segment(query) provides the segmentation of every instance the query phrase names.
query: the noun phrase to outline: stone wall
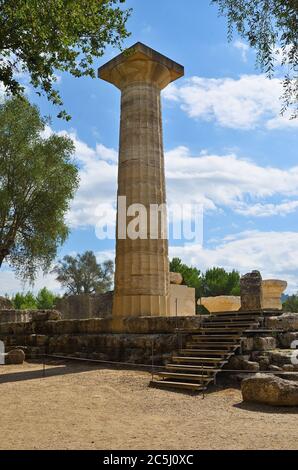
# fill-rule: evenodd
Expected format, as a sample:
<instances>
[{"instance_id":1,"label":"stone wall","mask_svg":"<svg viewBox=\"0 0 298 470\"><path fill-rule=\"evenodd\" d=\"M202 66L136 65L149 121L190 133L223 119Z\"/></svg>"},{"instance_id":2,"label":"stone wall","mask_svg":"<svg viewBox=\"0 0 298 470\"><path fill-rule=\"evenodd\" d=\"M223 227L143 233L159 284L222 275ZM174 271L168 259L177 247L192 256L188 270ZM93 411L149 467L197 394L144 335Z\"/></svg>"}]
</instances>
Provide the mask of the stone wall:
<instances>
[{"instance_id":1,"label":"stone wall","mask_svg":"<svg viewBox=\"0 0 298 470\"><path fill-rule=\"evenodd\" d=\"M17 323L38 322L52 320L61 320L61 315L58 311L54 310L13 310L15 309L1 310L0 308L0 323Z\"/></svg>"},{"instance_id":2,"label":"stone wall","mask_svg":"<svg viewBox=\"0 0 298 470\"><path fill-rule=\"evenodd\" d=\"M13 309L13 307L12 302L8 299L4 297L1 297L0 295L0 310L5 309L5 310L12 309Z\"/></svg>"},{"instance_id":3,"label":"stone wall","mask_svg":"<svg viewBox=\"0 0 298 470\"><path fill-rule=\"evenodd\" d=\"M40 354L52 354L104 360L136 363L151 364L152 346L153 344L154 364L163 364L177 347L177 341L176 328L189 329L198 329L202 320L198 317L140 317L73 320L54 320L46 318L34 318L30 321L25 323L0 323L0 340L4 341L7 350L18 346L24 348L27 358L33 358Z\"/></svg>"},{"instance_id":4,"label":"stone wall","mask_svg":"<svg viewBox=\"0 0 298 470\"><path fill-rule=\"evenodd\" d=\"M91 295L87 294L75 295L68 296L58 300L56 304L56 309L60 311L62 315L62 318L69 319L76 319L108 317L112 315L113 292L106 292L108 293Z\"/></svg>"},{"instance_id":5,"label":"stone wall","mask_svg":"<svg viewBox=\"0 0 298 470\"><path fill-rule=\"evenodd\" d=\"M20 347L24 349L27 358L33 358L40 354L53 354L112 361L151 364L152 344L154 352L154 364L164 364L178 347L183 347L187 338L187 333L177 336L176 329L189 330L199 330L203 318L199 316L183 317L165 317L95 318L76 320L62 320L59 311L28 311L26 312L16 312L26 316L26 321L21 321L10 323L6 322L0 323L0 340L4 341L7 352L13 348ZM293 350L291 346L294 341L298 341L298 313L286 313L278 317L274 316L265 317L263 326L260 331L248 332L242 342L242 349L231 359L225 368L236 370L263 370L284 371L298 371L298 365L292 364Z\"/></svg>"},{"instance_id":6,"label":"stone wall","mask_svg":"<svg viewBox=\"0 0 298 470\"><path fill-rule=\"evenodd\" d=\"M6 310L2 309L4 310L0 310L0 323L7 323L22 322L26 322L31 321L31 313L28 311L14 310L12 309Z\"/></svg>"}]
</instances>

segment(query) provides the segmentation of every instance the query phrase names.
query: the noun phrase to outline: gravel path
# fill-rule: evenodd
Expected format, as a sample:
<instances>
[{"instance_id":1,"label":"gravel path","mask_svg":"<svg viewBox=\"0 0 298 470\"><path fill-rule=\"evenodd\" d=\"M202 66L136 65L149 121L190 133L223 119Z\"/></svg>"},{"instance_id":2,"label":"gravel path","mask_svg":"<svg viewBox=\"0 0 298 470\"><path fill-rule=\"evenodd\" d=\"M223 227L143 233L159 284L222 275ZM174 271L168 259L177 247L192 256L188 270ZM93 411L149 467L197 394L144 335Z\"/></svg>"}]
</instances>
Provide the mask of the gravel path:
<instances>
[{"instance_id":1,"label":"gravel path","mask_svg":"<svg viewBox=\"0 0 298 470\"><path fill-rule=\"evenodd\" d=\"M47 367L47 377L42 379L42 365L26 363L22 366L0 366L0 385L2 401L0 417L1 440L0 449L174 449L297 449L298 445L297 409L275 408L242 404L240 391L236 389L228 389L212 391L205 398L147 387L151 376L145 372L104 369L93 366L70 363L66 365L58 363Z\"/></svg>"}]
</instances>

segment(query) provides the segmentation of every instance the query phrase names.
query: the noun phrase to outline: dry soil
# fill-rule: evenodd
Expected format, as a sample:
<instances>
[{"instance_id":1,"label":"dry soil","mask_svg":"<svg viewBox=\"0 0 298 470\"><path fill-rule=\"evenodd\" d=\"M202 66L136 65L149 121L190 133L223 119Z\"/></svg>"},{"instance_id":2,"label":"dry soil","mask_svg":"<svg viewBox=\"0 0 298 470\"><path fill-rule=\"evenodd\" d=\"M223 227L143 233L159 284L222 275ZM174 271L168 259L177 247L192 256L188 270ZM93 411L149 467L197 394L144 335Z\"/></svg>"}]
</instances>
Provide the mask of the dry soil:
<instances>
[{"instance_id":1,"label":"dry soil","mask_svg":"<svg viewBox=\"0 0 298 470\"><path fill-rule=\"evenodd\" d=\"M25 363L21 366L0 366L1 411L0 416L1 440L0 449L147 449L184 449L297 449L298 445L297 409L276 408L242 403L241 393L237 388L214 389L203 398L201 394L197 396L147 387L151 376L145 372L126 370L116 370L77 363L59 363L48 365L45 379L42 375L42 365Z\"/></svg>"}]
</instances>

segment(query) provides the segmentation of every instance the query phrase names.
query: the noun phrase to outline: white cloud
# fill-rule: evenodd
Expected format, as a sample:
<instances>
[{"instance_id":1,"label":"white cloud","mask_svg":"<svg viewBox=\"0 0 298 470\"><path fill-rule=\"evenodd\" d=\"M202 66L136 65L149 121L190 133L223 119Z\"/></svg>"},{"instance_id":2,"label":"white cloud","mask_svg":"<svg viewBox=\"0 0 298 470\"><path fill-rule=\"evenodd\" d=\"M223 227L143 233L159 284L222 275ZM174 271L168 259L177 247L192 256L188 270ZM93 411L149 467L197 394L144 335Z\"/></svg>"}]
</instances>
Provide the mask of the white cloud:
<instances>
[{"instance_id":1,"label":"white cloud","mask_svg":"<svg viewBox=\"0 0 298 470\"><path fill-rule=\"evenodd\" d=\"M243 62L247 62L247 55L249 50L249 46L245 43L239 40L238 40L233 43L233 46L241 52L241 55Z\"/></svg>"},{"instance_id":2,"label":"white cloud","mask_svg":"<svg viewBox=\"0 0 298 470\"><path fill-rule=\"evenodd\" d=\"M220 156L216 155L202 155L194 158L187 147L179 147L166 153L166 166L168 199L170 203L177 201L203 203L206 210L211 210L228 207L243 215L255 216L282 215L297 210L297 201L290 199L298 196L298 166L287 170L271 167L262 167L252 161L239 158L234 154ZM273 197L282 197L286 200L274 204L267 200Z\"/></svg>"},{"instance_id":3,"label":"white cloud","mask_svg":"<svg viewBox=\"0 0 298 470\"><path fill-rule=\"evenodd\" d=\"M215 79L204 78L195 76L185 81L180 85L172 84L162 93L167 100L178 102L190 118L202 119L206 121L214 121L222 127L247 130L262 126L270 130L282 128L298 128L298 119L291 121L289 115L280 116L281 103L280 98L283 92L281 80L276 78L269 80L264 74L259 75L243 75L238 79L227 78Z\"/></svg>"},{"instance_id":4,"label":"white cloud","mask_svg":"<svg viewBox=\"0 0 298 470\"><path fill-rule=\"evenodd\" d=\"M246 231L235 235L227 236L214 248L202 248L198 245L190 245L170 247L170 258L177 256L187 263L197 267L203 271L214 266L221 266L228 270L237 269L243 274L254 269L260 270L264 279L273 278L288 280L288 292L298 292L298 269L297 265L298 251L298 232L274 232ZM39 275L33 289L28 284L24 286L14 275L11 271L0 271L0 295L7 293L11 295L18 291L32 290L36 293L41 288L45 286L51 290L61 294L60 286L55 280L54 275ZM95 253L99 262L109 259L114 259L114 251L110 250Z\"/></svg>"},{"instance_id":5,"label":"white cloud","mask_svg":"<svg viewBox=\"0 0 298 470\"><path fill-rule=\"evenodd\" d=\"M79 174L80 178L80 185L75 197L71 205L71 209L67 218L69 224L74 228L91 225L94 226L100 222L100 215L103 209L108 208L111 218L114 218L114 210L113 206L116 199L117 162L118 158L117 152L113 149L108 148L101 144L97 144L95 149L90 147L78 138L74 131L68 134L74 141L76 151L75 157L79 164L80 168Z\"/></svg>"},{"instance_id":6,"label":"white cloud","mask_svg":"<svg viewBox=\"0 0 298 470\"><path fill-rule=\"evenodd\" d=\"M298 268L297 264L298 252L298 232L277 232L245 231L233 235L227 236L213 248L202 248L198 245L191 244L183 246L170 247L170 258L178 256L186 263L197 267L202 271L215 266L223 267L228 270L237 269L242 274L249 272L254 269L260 270L264 279L275 278L287 280L288 284L288 292L298 292ZM18 291L25 291L29 289L35 292L46 285L51 290L61 294L60 286L55 280L54 274L43 277L40 273L33 289L28 285L24 287L11 271L0 271L0 295L7 293L11 295ZM114 251L110 250L95 253L99 262L109 259L114 259Z\"/></svg>"},{"instance_id":7,"label":"white cloud","mask_svg":"<svg viewBox=\"0 0 298 470\"><path fill-rule=\"evenodd\" d=\"M287 169L282 169L274 167L263 167L248 159L240 158L234 153L223 155L211 155L205 150L198 155L192 155L189 149L185 146L181 146L169 151L165 154L167 185L167 199L169 205L194 203L203 205L205 212L228 208L243 216L259 217L280 216L295 212L298 208L298 166ZM117 151L97 142L95 149L80 140L74 131L68 133L60 131L60 134L68 135L74 140L76 151L75 157L80 167L80 186L73 201L67 219L72 228L92 226L103 227L106 220L112 228L115 224L118 159ZM53 132L47 127L43 135L48 136ZM275 198L273 203L269 198Z\"/></svg>"},{"instance_id":8,"label":"white cloud","mask_svg":"<svg viewBox=\"0 0 298 470\"><path fill-rule=\"evenodd\" d=\"M297 264L298 250L298 232L274 232L246 231L236 235L224 237L226 238L214 248L201 248L195 245L186 245L182 247L170 247L170 257L178 256L185 262L197 267L203 271L214 266L221 266L228 270L237 269L243 274L255 269L260 270L264 279L273 278L283 279L288 281L288 292L298 292L298 268Z\"/></svg>"},{"instance_id":9,"label":"white cloud","mask_svg":"<svg viewBox=\"0 0 298 470\"><path fill-rule=\"evenodd\" d=\"M298 166L287 169L263 167L248 159L241 159L234 153L220 156L209 154L205 151L194 157L187 147L178 147L166 153L166 167L168 203L203 203L206 211L216 211L229 208L242 215L252 217L284 215L296 211L298 207ZM260 269L265 278L276 277L288 279L291 291L298 290L297 282L298 232L265 232L253 231L225 237L222 241L213 241L215 248L202 248L197 245L187 245L183 247L171 247L170 256L179 256L186 262L197 266L203 270L213 266L222 266L228 269L237 269L244 273L254 269ZM80 187L73 202L68 218L73 227L95 226L99 219L98 206L103 204L109 212L110 223L115 222L115 205L117 178L117 152L99 143L93 148L81 141L73 130L70 134L74 140L76 148L76 158L80 167ZM22 289L22 285L10 271L0 271L0 288L2 295L6 292L10 294ZM58 292L60 287L53 275L45 276L39 275L34 290L46 286ZM98 261L114 258L113 251L97 253ZM52 129L46 128L45 135L51 135Z\"/></svg>"},{"instance_id":10,"label":"white cloud","mask_svg":"<svg viewBox=\"0 0 298 470\"><path fill-rule=\"evenodd\" d=\"M51 274L43 275L43 273L39 272L33 286L28 283L29 282L25 283L16 277L14 273L10 269L6 267L0 271L0 295L8 294L10 296L14 295L17 292L24 292L31 291L37 293L41 289L46 286L50 290L58 294L62 293L61 289L61 285L55 280L55 275Z\"/></svg>"},{"instance_id":11,"label":"white cloud","mask_svg":"<svg viewBox=\"0 0 298 470\"><path fill-rule=\"evenodd\" d=\"M297 210L298 183L298 166L287 170L271 167L263 167L249 160L239 158L233 153L226 155L209 155L204 152L197 156L193 156L188 148L181 146L165 153L168 204L172 205L178 202L186 204L194 203L203 204L205 212L229 208L242 215L255 217L281 215L287 214ZM70 135L74 139L76 150L76 159L80 166L80 187L72 203L68 217L68 221L73 228L91 226L103 227L103 215L112 227L115 222L115 216L117 181L117 151L98 144L93 149L78 138L73 131ZM274 203L269 200L275 196L283 200ZM47 128L46 133L50 132Z\"/></svg>"},{"instance_id":12,"label":"white cloud","mask_svg":"<svg viewBox=\"0 0 298 470\"><path fill-rule=\"evenodd\" d=\"M298 200L292 201L286 201L279 204L271 204L273 203L264 204L260 203L251 205L243 205L242 208L240 203L239 206L236 210L237 213L247 216L259 217L282 216L292 213L297 211L298 207Z\"/></svg>"}]
</instances>

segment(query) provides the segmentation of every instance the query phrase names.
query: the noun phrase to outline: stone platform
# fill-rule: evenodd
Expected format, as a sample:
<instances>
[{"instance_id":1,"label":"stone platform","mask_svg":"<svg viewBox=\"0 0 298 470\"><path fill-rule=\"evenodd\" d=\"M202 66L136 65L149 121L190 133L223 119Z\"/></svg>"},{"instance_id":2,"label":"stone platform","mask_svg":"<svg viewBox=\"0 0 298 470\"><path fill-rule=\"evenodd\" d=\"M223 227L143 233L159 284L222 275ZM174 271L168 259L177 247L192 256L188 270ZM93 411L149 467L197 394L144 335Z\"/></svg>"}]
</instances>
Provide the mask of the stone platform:
<instances>
[{"instance_id":1,"label":"stone platform","mask_svg":"<svg viewBox=\"0 0 298 470\"><path fill-rule=\"evenodd\" d=\"M204 316L176 317L164 317L94 318L79 320L61 320L58 311L18 311L18 322L0 322L0 340L4 341L6 351L18 347L23 347L28 359L44 354L62 355L110 361L128 362L138 364L151 364L152 356L152 344L154 364L158 365L165 364L178 347L183 347L189 336L187 332L199 332ZM228 369L247 370L273 370L298 370L291 366L291 345L293 341L298 340L298 314L284 314L279 316L273 311L267 311L263 322L262 329L252 332L247 332L242 341L242 350L228 365ZM0 313L0 319L8 315L7 311ZM14 311L10 311L11 319L15 317Z\"/></svg>"},{"instance_id":2,"label":"stone platform","mask_svg":"<svg viewBox=\"0 0 298 470\"><path fill-rule=\"evenodd\" d=\"M81 320L51 320L58 312L52 312L36 312L26 317L29 321L9 323L0 323L0 340L4 341L7 351L18 346L24 348L27 358L33 358L43 354L63 355L111 361L117 361L134 363L151 364L153 347L154 364L163 364L177 347L177 335L176 330L198 330L201 323L201 317L165 317L93 318Z\"/></svg>"}]
</instances>

